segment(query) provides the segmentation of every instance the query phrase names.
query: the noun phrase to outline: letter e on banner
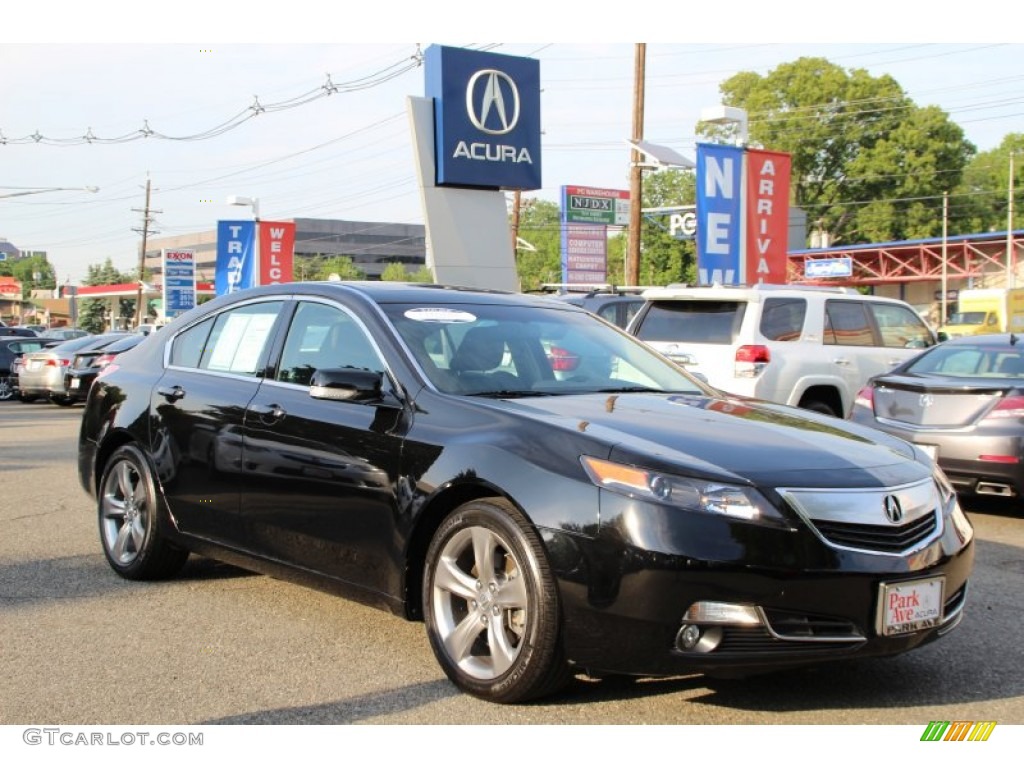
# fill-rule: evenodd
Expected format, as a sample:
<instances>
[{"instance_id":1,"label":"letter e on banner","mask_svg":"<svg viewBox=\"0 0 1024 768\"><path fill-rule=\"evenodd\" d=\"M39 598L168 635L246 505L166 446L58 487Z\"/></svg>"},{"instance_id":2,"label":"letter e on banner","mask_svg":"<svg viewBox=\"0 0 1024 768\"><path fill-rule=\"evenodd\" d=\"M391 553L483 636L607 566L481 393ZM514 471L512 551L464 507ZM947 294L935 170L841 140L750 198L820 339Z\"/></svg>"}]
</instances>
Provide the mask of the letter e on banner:
<instances>
[{"instance_id":1,"label":"letter e on banner","mask_svg":"<svg viewBox=\"0 0 1024 768\"><path fill-rule=\"evenodd\" d=\"M279 222L261 221L259 234L260 240L260 285L284 283L293 281L293 267L295 232L295 222Z\"/></svg>"}]
</instances>

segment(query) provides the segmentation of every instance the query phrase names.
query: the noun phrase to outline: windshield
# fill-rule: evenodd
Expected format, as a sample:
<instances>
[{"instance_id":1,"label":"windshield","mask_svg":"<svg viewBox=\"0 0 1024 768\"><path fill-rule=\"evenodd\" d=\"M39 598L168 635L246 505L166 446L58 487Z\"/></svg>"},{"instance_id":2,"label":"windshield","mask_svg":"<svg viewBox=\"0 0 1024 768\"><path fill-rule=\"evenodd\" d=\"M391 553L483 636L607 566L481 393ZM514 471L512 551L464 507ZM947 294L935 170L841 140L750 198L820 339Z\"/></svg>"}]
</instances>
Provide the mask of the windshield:
<instances>
[{"instance_id":1,"label":"windshield","mask_svg":"<svg viewBox=\"0 0 1024 768\"><path fill-rule=\"evenodd\" d=\"M972 312L966 312L954 313L949 317L948 324L953 325L979 325L984 324L986 317L986 312L974 311Z\"/></svg>"},{"instance_id":2,"label":"windshield","mask_svg":"<svg viewBox=\"0 0 1024 768\"><path fill-rule=\"evenodd\" d=\"M589 314L553 308L477 304L421 305L386 305L382 307L432 383L442 392L471 395L514 397L617 391L645 391L698 393L704 391L695 380L639 342Z\"/></svg>"}]
</instances>

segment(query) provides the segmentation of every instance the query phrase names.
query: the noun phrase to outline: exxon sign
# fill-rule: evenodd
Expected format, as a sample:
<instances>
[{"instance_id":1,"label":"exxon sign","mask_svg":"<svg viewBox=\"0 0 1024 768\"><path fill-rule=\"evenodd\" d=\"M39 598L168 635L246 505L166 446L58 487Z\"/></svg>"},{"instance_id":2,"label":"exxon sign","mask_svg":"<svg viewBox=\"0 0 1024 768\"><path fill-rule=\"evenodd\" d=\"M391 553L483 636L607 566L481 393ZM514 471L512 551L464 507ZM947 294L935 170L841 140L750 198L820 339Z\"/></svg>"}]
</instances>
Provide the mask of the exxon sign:
<instances>
[{"instance_id":1,"label":"exxon sign","mask_svg":"<svg viewBox=\"0 0 1024 768\"><path fill-rule=\"evenodd\" d=\"M429 46L425 52L426 97L434 99L436 185L440 186L531 190L541 188L540 97L539 61L533 59L441 46Z\"/></svg>"}]
</instances>

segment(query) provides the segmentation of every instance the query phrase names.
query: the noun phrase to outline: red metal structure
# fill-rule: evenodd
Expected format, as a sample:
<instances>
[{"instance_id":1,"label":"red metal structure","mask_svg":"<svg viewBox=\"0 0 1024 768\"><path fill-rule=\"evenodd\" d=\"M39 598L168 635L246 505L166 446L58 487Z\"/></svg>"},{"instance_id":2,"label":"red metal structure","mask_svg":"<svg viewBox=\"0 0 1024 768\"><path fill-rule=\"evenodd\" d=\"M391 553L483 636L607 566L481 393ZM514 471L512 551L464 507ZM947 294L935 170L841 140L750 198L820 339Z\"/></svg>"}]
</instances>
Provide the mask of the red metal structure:
<instances>
[{"instance_id":1,"label":"red metal structure","mask_svg":"<svg viewBox=\"0 0 1024 768\"><path fill-rule=\"evenodd\" d=\"M941 281L943 268L943 238L932 238L919 240L792 251L788 254L788 278L790 283L856 286ZM951 237L945 238L946 268L947 281L977 279L985 275L1005 275L1008 269L1007 258L1008 235L1006 231ZM820 259L835 259L844 257L852 260L852 275L848 277L830 277L826 279L805 279L805 262ZM1024 245L1024 230L1014 230L1010 235L1011 248L1009 271L1016 272L1018 250Z\"/></svg>"}]
</instances>

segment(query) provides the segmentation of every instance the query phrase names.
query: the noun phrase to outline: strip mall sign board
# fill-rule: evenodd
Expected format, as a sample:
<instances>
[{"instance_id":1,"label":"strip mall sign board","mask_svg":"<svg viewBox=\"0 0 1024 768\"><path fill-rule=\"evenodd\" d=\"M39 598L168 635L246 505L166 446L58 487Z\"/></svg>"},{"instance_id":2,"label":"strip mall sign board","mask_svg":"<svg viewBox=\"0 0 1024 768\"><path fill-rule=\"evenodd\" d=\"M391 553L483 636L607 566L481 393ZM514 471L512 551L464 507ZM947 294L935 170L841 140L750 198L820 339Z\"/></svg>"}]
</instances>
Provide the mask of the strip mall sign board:
<instances>
[{"instance_id":1,"label":"strip mall sign board","mask_svg":"<svg viewBox=\"0 0 1024 768\"><path fill-rule=\"evenodd\" d=\"M295 228L295 222L274 222L260 221L259 226L259 259L260 263L258 284L263 285L293 282L293 271Z\"/></svg>"},{"instance_id":2,"label":"strip mall sign board","mask_svg":"<svg viewBox=\"0 0 1024 768\"><path fill-rule=\"evenodd\" d=\"M607 282L607 231L605 225L581 224L568 223L562 226L562 274L564 283L573 284L602 284Z\"/></svg>"},{"instance_id":3,"label":"strip mall sign board","mask_svg":"<svg viewBox=\"0 0 1024 768\"><path fill-rule=\"evenodd\" d=\"M719 283L726 285L765 283L785 284L787 267L791 157L783 153L712 144L697 144L697 237L699 282L703 284Z\"/></svg>"},{"instance_id":4,"label":"strip mall sign board","mask_svg":"<svg viewBox=\"0 0 1024 768\"><path fill-rule=\"evenodd\" d=\"M562 218L564 222L599 224L614 226L628 226L630 216L630 195L629 191L575 186L562 186Z\"/></svg>"},{"instance_id":5,"label":"strip mall sign board","mask_svg":"<svg viewBox=\"0 0 1024 768\"><path fill-rule=\"evenodd\" d=\"M432 45L424 51L425 96L434 100L435 167L437 186L531 190L541 188L541 141L539 60L451 47Z\"/></svg>"}]
</instances>

